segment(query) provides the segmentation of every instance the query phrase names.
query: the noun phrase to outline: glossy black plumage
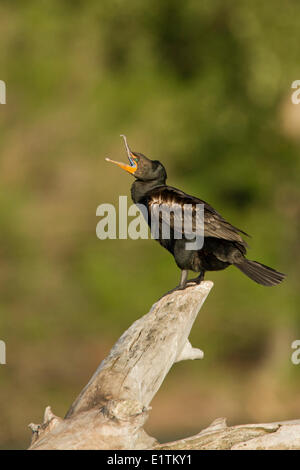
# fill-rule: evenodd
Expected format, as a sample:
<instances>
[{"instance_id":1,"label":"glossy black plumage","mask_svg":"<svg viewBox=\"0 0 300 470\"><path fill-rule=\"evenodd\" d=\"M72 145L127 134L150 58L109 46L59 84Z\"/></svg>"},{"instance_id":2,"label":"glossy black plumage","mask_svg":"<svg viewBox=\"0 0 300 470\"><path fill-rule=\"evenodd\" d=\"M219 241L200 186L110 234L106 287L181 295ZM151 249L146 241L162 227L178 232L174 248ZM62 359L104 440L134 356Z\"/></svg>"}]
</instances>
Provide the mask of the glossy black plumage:
<instances>
[{"instance_id":1,"label":"glossy black plumage","mask_svg":"<svg viewBox=\"0 0 300 470\"><path fill-rule=\"evenodd\" d=\"M161 162L150 160L142 154L130 151L125 138L126 148L131 165L126 165L116 162L121 167L131 173L136 179L131 188L132 201L137 204L142 204L147 208L148 216L148 222L151 228L151 214L153 223L153 215L158 214L156 222L160 227L158 242L173 255L177 265L182 271L181 276L180 287L185 288L187 281L187 275L189 270L200 273L194 282L200 282L204 277L206 271L222 270L231 265L235 266L250 278L259 284L267 286L272 286L278 284L284 279L285 275L255 261L251 261L246 258L247 244L240 234L247 235L245 232L229 223L212 207L203 200L187 194L173 187L166 185L167 174ZM202 249L192 250L187 250L186 245L188 233L183 230L182 223L178 224L176 218L180 218L177 214L181 215L181 207L188 207L187 217L190 218L191 228L195 233L198 204L204 204L204 241ZM169 225L170 237L164 237L162 233L162 224ZM178 230L181 230L182 238L178 239ZM172 216L165 217L164 207L167 214Z\"/></svg>"}]
</instances>

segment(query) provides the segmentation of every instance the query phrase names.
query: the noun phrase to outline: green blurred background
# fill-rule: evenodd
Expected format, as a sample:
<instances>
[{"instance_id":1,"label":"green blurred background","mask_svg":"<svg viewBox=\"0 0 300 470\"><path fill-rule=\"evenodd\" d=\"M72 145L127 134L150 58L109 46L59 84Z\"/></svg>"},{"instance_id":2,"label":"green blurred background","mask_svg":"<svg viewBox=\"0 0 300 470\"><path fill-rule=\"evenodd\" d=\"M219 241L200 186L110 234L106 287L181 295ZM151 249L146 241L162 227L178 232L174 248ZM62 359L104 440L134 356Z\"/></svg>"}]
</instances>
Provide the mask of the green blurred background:
<instances>
[{"instance_id":1,"label":"green blurred background","mask_svg":"<svg viewBox=\"0 0 300 470\"><path fill-rule=\"evenodd\" d=\"M163 441L195 433L219 416L227 416L229 424L299 418L300 408L300 367L291 363L291 341L300 339L299 284L299 233L300 107L291 103L291 83L299 78L300 3L292 0L254 1L190 0L104 0L2 1L0 5L0 78L7 84L7 105L0 105L0 224L0 338L7 344L7 364L0 366L0 448L26 448L30 440L29 422L41 423L44 407L50 404L55 414L62 416L121 333L165 292L178 283L179 271L169 253L152 240L98 240L95 231L97 206L103 202L117 204L119 195L128 195L132 177L104 161L105 156L126 161L121 133L126 134L132 149L162 161L168 170L168 183L208 201L230 221L251 234L249 257L288 273L286 283L274 288L259 287L233 268L206 276L216 283L193 328L191 341L205 351L205 360L175 364L154 400L147 431Z\"/></svg>"}]
</instances>

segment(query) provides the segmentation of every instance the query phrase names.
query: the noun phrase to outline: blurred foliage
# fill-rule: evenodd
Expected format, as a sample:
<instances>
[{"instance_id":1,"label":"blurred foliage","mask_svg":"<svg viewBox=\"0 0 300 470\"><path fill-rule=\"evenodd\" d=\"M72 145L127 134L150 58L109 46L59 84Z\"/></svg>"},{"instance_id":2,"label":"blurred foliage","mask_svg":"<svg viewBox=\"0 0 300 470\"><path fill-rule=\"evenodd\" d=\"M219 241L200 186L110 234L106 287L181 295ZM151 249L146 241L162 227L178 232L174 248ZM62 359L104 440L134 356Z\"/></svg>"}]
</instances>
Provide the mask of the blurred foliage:
<instances>
[{"instance_id":1,"label":"blurred foliage","mask_svg":"<svg viewBox=\"0 0 300 470\"><path fill-rule=\"evenodd\" d=\"M2 0L0 7L0 78L7 84L7 104L0 106L1 151L0 236L0 336L7 344L7 366L0 366L1 424L0 447L27 447L29 440L28 422L40 422L43 407L51 403L55 413L62 416L121 332L148 309L154 301L178 282L180 273L171 256L151 240L98 240L95 234L97 206L104 202L117 203L119 195L128 194L132 177L105 163L104 156L125 160L124 148L118 134L125 133L132 148L164 163L168 171L169 183L208 201L230 221L253 235L249 256L289 274L284 285L271 289L258 286L234 269L208 275L216 284L192 331L192 341L206 352L205 361L175 365L155 400L148 430L160 438L172 438L197 430L219 416L227 415L231 423L296 418L299 412L299 369L290 362L292 340L300 338L299 294L299 245L300 225L299 180L300 108L291 103L291 82L299 78L300 4L294 0L259 2L208 0L144 0L89 0L30 0L26 2Z\"/></svg>"}]
</instances>

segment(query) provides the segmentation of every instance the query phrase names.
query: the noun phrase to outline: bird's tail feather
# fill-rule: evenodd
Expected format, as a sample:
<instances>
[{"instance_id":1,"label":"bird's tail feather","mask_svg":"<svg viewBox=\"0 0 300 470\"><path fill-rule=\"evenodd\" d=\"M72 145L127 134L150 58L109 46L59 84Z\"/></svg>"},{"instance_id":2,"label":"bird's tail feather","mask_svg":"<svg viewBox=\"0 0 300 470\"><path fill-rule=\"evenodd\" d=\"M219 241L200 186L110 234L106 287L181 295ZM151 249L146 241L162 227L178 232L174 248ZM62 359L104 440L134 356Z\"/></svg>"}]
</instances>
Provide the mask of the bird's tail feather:
<instances>
[{"instance_id":1,"label":"bird's tail feather","mask_svg":"<svg viewBox=\"0 0 300 470\"><path fill-rule=\"evenodd\" d=\"M258 262L249 260L245 258L241 263L236 263L235 266L250 278L259 284L266 286L273 286L278 284L282 282L285 278L285 274L279 272L269 267Z\"/></svg>"}]
</instances>

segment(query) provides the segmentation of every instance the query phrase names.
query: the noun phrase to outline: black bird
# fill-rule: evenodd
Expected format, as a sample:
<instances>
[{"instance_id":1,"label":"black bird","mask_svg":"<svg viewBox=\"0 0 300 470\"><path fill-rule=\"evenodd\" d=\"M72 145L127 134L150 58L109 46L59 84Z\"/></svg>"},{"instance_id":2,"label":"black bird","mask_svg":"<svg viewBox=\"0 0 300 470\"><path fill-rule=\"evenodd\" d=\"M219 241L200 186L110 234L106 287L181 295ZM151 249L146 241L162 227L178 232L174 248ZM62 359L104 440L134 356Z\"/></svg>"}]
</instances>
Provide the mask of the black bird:
<instances>
[{"instance_id":1,"label":"black bird","mask_svg":"<svg viewBox=\"0 0 300 470\"><path fill-rule=\"evenodd\" d=\"M147 209L148 217L147 221L152 229L153 219L155 213L159 224L158 240L160 244L172 253L178 266L181 270L181 276L179 288L185 288L189 270L199 273L198 277L188 282L199 283L204 279L205 271L213 271L222 270L233 264L256 283L266 286L277 285L285 278L284 274L277 271L256 261L249 260L245 257L247 245L240 234L247 235L244 231L230 224L212 207L204 201L181 191L173 187L166 185L167 174L163 165L158 161L151 160L141 153L131 151L124 136L124 140L130 165L108 159L107 160L114 163L134 176L135 180L131 187L131 195L134 203L144 205ZM202 220L204 229L203 246L199 249L187 249L187 243L191 241L193 233L200 237L200 233L197 233L197 220ZM190 230L186 231L182 221L182 208L187 211L184 215L190 223ZM170 235L163 236L163 225L169 227ZM200 217L200 210L201 204L204 211Z\"/></svg>"}]
</instances>

